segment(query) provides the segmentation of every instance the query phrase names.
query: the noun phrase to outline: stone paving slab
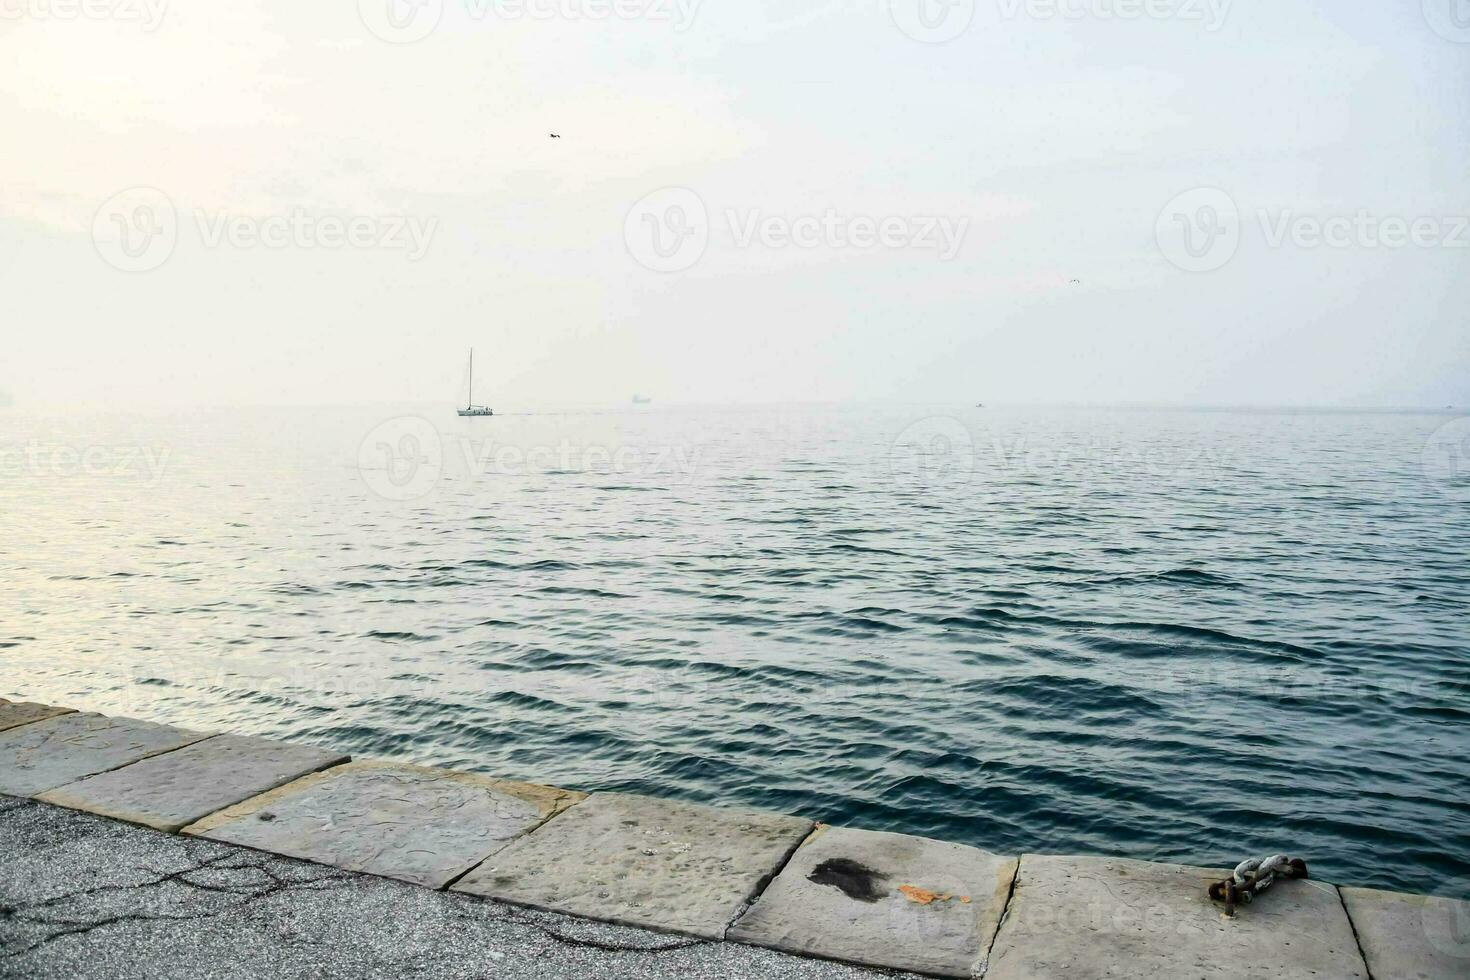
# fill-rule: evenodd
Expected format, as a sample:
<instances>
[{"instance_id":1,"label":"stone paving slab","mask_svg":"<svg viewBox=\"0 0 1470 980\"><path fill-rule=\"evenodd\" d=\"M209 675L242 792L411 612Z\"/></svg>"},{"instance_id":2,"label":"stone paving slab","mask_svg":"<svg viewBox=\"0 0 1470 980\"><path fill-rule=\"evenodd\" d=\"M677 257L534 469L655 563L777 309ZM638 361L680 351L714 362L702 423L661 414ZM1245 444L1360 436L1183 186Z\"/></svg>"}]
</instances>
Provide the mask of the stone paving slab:
<instances>
[{"instance_id":1,"label":"stone paving slab","mask_svg":"<svg viewBox=\"0 0 1470 980\"><path fill-rule=\"evenodd\" d=\"M313 747L239 735L220 735L40 794L38 800L172 832L219 810L314 772L349 761L347 756Z\"/></svg>"},{"instance_id":2,"label":"stone paving slab","mask_svg":"<svg viewBox=\"0 0 1470 980\"><path fill-rule=\"evenodd\" d=\"M92 713L72 712L0 732L0 792L16 796L32 796L90 776L120 767L209 738L209 734L126 718L111 718Z\"/></svg>"},{"instance_id":3,"label":"stone paving slab","mask_svg":"<svg viewBox=\"0 0 1470 980\"><path fill-rule=\"evenodd\" d=\"M68 713L72 713L74 709L29 702L16 702L0 698L0 731L4 731L23 725Z\"/></svg>"},{"instance_id":4,"label":"stone paving slab","mask_svg":"<svg viewBox=\"0 0 1470 980\"><path fill-rule=\"evenodd\" d=\"M966 846L904 835L834 827L821 827L800 847L777 878L729 932L727 938L794 953L968 979L989 950L1008 896L1018 861Z\"/></svg>"},{"instance_id":5,"label":"stone paving slab","mask_svg":"<svg viewBox=\"0 0 1470 980\"><path fill-rule=\"evenodd\" d=\"M1317 881L1285 880L1231 918L1205 894L1209 882L1224 878L1225 871L1098 857L1026 856L1022 857L1011 902L990 957L986 980L1097 980L1122 977L1199 978L1220 976L1267 977L1277 980L1367 980L1367 972L1335 886Z\"/></svg>"},{"instance_id":6,"label":"stone paving slab","mask_svg":"<svg viewBox=\"0 0 1470 980\"><path fill-rule=\"evenodd\" d=\"M710 943L523 909L311 864L198 838L176 836L30 801L2 797L0 809L0 975L8 980L899 980L898 976L731 943Z\"/></svg>"},{"instance_id":7,"label":"stone paving slab","mask_svg":"<svg viewBox=\"0 0 1470 980\"><path fill-rule=\"evenodd\" d=\"M390 763L358 762L306 777L183 828L185 833L439 889L557 813L585 798L585 794L459 772Z\"/></svg>"},{"instance_id":8,"label":"stone paving slab","mask_svg":"<svg viewBox=\"0 0 1470 980\"><path fill-rule=\"evenodd\" d=\"M1470 902L1441 897L1402 894L1370 889L1343 887L1340 891L1374 980L1462 980L1470 975Z\"/></svg>"},{"instance_id":9,"label":"stone paving slab","mask_svg":"<svg viewBox=\"0 0 1470 980\"><path fill-rule=\"evenodd\" d=\"M466 875L454 889L507 902L626 925L638 926L720 940L737 914L814 826L810 820L782 815L710 807L600 791Z\"/></svg>"}]
</instances>

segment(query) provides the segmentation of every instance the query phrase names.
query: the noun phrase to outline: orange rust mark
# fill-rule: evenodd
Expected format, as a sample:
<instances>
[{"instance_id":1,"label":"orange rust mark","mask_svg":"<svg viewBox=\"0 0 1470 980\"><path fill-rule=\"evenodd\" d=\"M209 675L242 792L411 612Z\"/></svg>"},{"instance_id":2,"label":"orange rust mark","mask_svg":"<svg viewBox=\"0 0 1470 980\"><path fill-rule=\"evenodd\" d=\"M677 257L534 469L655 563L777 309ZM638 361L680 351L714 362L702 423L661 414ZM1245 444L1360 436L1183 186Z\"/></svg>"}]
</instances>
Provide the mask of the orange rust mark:
<instances>
[{"instance_id":1,"label":"orange rust mark","mask_svg":"<svg viewBox=\"0 0 1470 980\"><path fill-rule=\"evenodd\" d=\"M934 902L942 902L949 901L953 896L949 893L938 893L911 885L903 885L898 889L909 901L924 905L928 905Z\"/></svg>"},{"instance_id":2,"label":"orange rust mark","mask_svg":"<svg viewBox=\"0 0 1470 980\"><path fill-rule=\"evenodd\" d=\"M950 893L938 893L912 885L902 885L897 889L908 900L917 904L928 905L937 902L946 902L956 897ZM969 904L971 900L970 895L958 896L958 900L963 904Z\"/></svg>"}]
</instances>

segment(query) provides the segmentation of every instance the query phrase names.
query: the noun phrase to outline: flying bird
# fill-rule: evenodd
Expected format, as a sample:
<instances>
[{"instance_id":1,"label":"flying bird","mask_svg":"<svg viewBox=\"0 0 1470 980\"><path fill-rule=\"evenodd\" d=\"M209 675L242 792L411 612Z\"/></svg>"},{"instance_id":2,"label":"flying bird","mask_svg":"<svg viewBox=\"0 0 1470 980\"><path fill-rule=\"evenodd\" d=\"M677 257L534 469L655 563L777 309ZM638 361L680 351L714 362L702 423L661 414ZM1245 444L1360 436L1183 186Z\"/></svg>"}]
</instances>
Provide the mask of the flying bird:
<instances>
[{"instance_id":1,"label":"flying bird","mask_svg":"<svg viewBox=\"0 0 1470 980\"><path fill-rule=\"evenodd\" d=\"M550 138L561 138L560 134L553 133L549 133Z\"/></svg>"}]
</instances>

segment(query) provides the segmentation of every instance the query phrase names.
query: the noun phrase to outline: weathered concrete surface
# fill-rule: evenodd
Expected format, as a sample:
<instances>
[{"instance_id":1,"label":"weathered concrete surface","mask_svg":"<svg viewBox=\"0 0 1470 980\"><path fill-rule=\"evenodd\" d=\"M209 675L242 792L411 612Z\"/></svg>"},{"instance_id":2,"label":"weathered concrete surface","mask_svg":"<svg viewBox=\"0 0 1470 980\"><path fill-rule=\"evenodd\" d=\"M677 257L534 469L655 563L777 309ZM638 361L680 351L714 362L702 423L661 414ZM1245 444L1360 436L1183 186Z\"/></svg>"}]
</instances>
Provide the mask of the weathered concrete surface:
<instances>
[{"instance_id":1,"label":"weathered concrete surface","mask_svg":"<svg viewBox=\"0 0 1470 980\"><path fill-rule=\"evenodd\" d=\"M186 827L185 832L343 868L390 877L438 889L566 807L583 800L586 794L450 771L384 763L353 763L302 779Z\"/></svg>"},{"instance_id":2,"label":"weathered concrete surface","mask_svg":"<svg viewBox=\"0 0 1470 980\"><path fill-rule=\"evenodd\" d=\"M1222 879L1226 872L1112 858L1027 855L1022 856L1012 899L989 960L988 980L1097 980L1124 977L1152 977L1187 980L1220 976L1269 978L1283 980L1366 980L1367 973L1335 887L1316 881L1284 881L1229 919L1205 894L1209 881Z\"/></svg>"},{"instance_id":3,"label":"weathered concrete surface","mask_svg":"<svg viewBox=\"0 0 1470 980\"><path fill-rule=\"evenodd\" d=\"M464 876L455 889L519 904L623 924L722 940L729 924L814 825L808 819L702 806L614 793L597 793Z\"/></svg>"},{"instance_id":4,"label":"weathered concrete surface","mask_svg":"<svg viewBox=\"0 0 1470 980\"><path fill-rule=\"evenodd\" d=\"M247 736L221 735L38 795L42 801L149 826L160 830L175 831L212 813L319 770L347 762L347 756L312 747Z\"/></svg>"},{"instance_id":5,"label":"weathered concrete surface","mask_svg":"<svg viewBox=\"0 0 1470 980\"><path fill-rule=\"evenodd\" d=\"M581 977L650 980L883 980L875 973L734 944L708 943L556 916L281 858L196 838L180 837L32 802L0 798L0 976L28 980L351 980L412 977L427 980L542 980Z\"/></svg>"},{"instance_id":6,"label":"weathered concrete surface","mask_svg":"<svg viewBox=\"0 0 1470 980\"><path fill-rule=\"evenodd\" d=\"M1440 897L1412 895L1368 889L1346 887L1339 889L1374 980L1463 980L1470 975L1470 902Z\"/></svg>"},{"instance_id":7,"label":"weathered concrete surface","mask_svg":"<svg viewBox=\"0 0 1470 980\"><path fill-rule=\"evenodd\" d=\"M70 713L0 732L0 792L16 796L30 796L208 738L209 734L125 718L110 718L92 713Z\"/></svg>"},{"instance_id":8,"label":"weathered concrete surface","mask_svg":"<svg viewBox=\"0 0 1470 980\"><path fill-rule=\"evenodd\" d=\"M728 938L791 952L968 979L989 950L1012 883L1017 860L962 845L897 834L820 826L749 910L728 933Z\"/></svg>"},{"instance_id":9,"label":"weathered concrete surface","mask_svg":"<svg viewBox=\"0 0 1470 980\"><path fill-rule=\"evenodd\" d=\"M0 731L5 731L19 726L59 715L72 713L74 709L29 702L16 702L0 698Z\"/></svg>"}]
</instances>

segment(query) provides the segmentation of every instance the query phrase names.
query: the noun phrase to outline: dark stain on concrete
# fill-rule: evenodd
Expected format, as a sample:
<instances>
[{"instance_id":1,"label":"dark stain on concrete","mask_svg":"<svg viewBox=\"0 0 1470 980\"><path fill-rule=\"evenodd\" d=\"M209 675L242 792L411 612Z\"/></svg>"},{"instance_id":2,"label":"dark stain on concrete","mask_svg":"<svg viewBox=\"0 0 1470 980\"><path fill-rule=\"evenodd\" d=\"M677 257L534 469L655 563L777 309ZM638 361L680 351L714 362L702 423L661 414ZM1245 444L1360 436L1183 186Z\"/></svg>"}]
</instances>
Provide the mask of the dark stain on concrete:
<instances>
[{"instance_id":1,"label":"dark stain on concrete","mask_svg":"<svg viewBox=\"0 0 1470 980\"><path fill-rule=\"evenodd\" d=\"M882 884L889 879L889 875L879 872L860 863L846 858L828 859L815 867L808 876L808 880L819 885L828 885L839 889L848 897L855 900L870 903L878 902L888 891Z\"/></svg>"}]
</instances>

